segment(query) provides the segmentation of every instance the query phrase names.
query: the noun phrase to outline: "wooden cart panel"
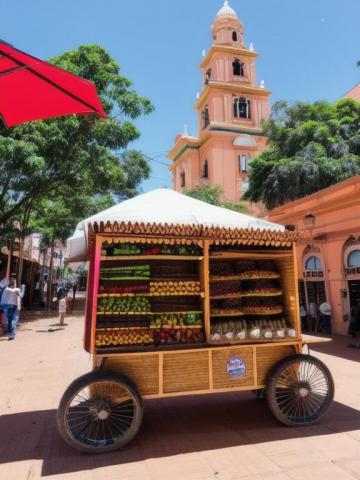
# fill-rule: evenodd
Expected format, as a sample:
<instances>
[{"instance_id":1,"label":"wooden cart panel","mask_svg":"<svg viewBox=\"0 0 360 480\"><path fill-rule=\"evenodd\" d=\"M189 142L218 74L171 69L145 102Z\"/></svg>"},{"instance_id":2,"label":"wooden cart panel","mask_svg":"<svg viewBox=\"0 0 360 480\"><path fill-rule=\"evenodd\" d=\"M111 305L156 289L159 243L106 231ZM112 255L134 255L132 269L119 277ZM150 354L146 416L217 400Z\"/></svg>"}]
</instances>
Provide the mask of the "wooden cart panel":
<instances>
[{"instance_id":1,"label":"wooden cart panel","mask_svg":"<svg viewBox=\"0 0 360 480\"><path fill-rule=\"evenodd\" d=\"M223 392L235 390L249 390L264 387L268 373L278 361L301 350L301 343L295 343L282 345L271 344L220 347L216 348L206 348L199 350L182 350L171 352L143 353L136 353L116 355L102 358L101 369L124 374L130 377L137 386L142 396L150 398L166 396Z\"/></svg>"}]
</instances>

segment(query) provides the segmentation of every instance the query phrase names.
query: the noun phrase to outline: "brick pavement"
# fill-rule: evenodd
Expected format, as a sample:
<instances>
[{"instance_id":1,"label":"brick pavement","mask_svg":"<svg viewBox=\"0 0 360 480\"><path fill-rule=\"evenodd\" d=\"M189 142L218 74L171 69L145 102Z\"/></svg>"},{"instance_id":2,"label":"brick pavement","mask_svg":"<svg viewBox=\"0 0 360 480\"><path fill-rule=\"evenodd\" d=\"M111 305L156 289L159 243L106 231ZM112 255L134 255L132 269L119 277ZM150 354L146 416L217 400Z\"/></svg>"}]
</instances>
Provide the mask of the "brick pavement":
<instances>
[{"instance_id":1,"label":"brick pavement","mask_svg":"<svg viewBox=\"0 0 360 480\"><path fill-rule=\"evenodd\" d=\"M277 423L268 411L265 403L254 399L251 393L234 394L154 400L146 402L144 422L137 439L124 450L101 456L90 456L79 454L63 443L58 435L55 422L55 413L60 397L70 381L91 368L91 359L82 349L82 316L76 315L68 319L69 325L61 331L54 325L56 318L42 316L21 324L15 342L0 341L0 480L32 480L42 478L77 480L238 480L299 480L304 478L334 480L360 479L360 351L347 348L348 339L339 337L331 344L321 345L312 351L332 369L336 385L336 400L329 414L318 425L302 428L286 428Z\"/></svg>"}]
</instances>

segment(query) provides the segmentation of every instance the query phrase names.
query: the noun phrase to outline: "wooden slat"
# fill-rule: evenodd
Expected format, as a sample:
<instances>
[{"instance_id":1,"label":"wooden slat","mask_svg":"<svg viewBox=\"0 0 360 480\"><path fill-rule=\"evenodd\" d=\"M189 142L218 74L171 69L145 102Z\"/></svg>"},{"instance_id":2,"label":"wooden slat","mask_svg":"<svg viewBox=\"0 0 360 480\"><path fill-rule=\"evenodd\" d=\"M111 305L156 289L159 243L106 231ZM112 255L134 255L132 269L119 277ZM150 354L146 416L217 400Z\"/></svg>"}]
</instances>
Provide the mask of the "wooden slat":
<instances>
[{"instance_id":1,"label":"wooden slat","mask_svg":"<svg viewBox=\"0 0 360 480\"><path fill-rule=\"evenodd\" d=\"M271 346L267 346L260 348L257 345L256 350L257 378L257 385L262 386L266 385L266 380L269 373L276 364L284 357L292 355L296 353L294 346L285 346L273 345Z\"/></svg>"},{"instance_id":2,"label":"wooden slat","mask_svg":"<svg viewBox=\"0 0 360 480\"><path fill-rule=\"evenodd\" d=\"M159 394L159 354L155 353L150 355L136 355L130 354L116 357L112 356L104 359L102 367L103 370L112 371L127 375L137 386L141 395Z\"/></svg>"},{"instance_id":3,"label":"wooden slat","mask_svg":"<svg viewBox=\"0 0 360 480\"><path fill-rule=\"evenodd\" d=\"M164 394L168 393L204 390L209 389L209 360L208 353L205 349L204 351L180 353L163 353L163 390Z\"/></svg>"}]
</instances>

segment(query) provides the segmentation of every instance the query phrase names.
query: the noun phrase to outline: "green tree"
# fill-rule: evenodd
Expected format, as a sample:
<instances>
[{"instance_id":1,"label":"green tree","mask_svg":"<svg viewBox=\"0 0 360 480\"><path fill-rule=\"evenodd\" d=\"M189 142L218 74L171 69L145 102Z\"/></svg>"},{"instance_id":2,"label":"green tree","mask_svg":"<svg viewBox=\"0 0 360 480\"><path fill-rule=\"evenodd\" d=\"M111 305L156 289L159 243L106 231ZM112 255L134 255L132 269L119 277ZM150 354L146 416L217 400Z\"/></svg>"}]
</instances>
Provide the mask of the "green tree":
<instances>
[{"instance_id":1,"label":"green tree","mask_svg":"<svg viewBox=\"0 0 360 480\"><path fill-rule=\"evenodd\" d=\"M120 68L102 47L95 45L85 45L50 60L51 62L65 69L95 82L97 89L109 118L101 119L94 116L69 116L41 122L28 123L9 130L1 127L0 134L0 228L7 230L9 223L13 224L14 220L22 221L24 210L32 209L35 204L48 197L53 198L62 193L64 184L68 187L72 198L99 196L109 193L121 196L131 196L136 194L139 183L149 176L150 168L141 152L133 151L123 153L129 143L137 139L140 133L133 121L141 115L146 115L153 111L153 107L148 99L140 96L131 88L131 82L120 74Z\"/></svg>"},{"instance_id":2,"label":"green tree","mask_svg":"<svg viewBox=\"0 0 360 480\"><path fill-rule=\"evenodd\" d=\"M212 186L199 186L195 188L191 189L185 189L183 192L184 194L196 199L200 200L213 205L218 206L232 210L242 213L245 213L249 210L244 202L232 202L228 200L221 198L224 192L222 187L218 185Z\"/></svg>"},{"instance_id":3,"label":"green tree","mask_svg":"<svg viewBox=\"0 0 360 480\"><path fill-rule=\"evenodd\" d=\"M290 106L284 101L278 102L274 105L271 118L264 122L263 129L269 141L269 147L251 162L249 188L243 198L255 202L262 201L269 210L290 201L300 198L360 173L360 103L354 100L347 99L331 104L322 100L311 104L299 102Z\"/></svg>"}]
</instances>

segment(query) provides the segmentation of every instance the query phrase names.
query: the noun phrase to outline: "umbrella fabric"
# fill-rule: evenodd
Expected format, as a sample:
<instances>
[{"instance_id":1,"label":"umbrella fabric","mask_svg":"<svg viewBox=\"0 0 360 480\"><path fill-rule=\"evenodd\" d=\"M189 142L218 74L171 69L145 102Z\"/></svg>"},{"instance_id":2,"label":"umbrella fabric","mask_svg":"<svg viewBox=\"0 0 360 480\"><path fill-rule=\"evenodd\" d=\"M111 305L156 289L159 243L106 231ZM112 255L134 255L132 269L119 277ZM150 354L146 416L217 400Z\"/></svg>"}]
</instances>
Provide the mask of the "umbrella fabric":
<instances>
[{"instance_id":1,"label":"umbrella fabric","mask_svg":"<svg viewBox=\"0 0 360 480\"><path fill-rule=\"evenodd\" d=\"M77 76L25 53L0 40L0 115L6 126L10 127L25 122L73 114L96 114L105 118L106 114L98 97L94 83Z\"/></svg>"}]
</instances>

